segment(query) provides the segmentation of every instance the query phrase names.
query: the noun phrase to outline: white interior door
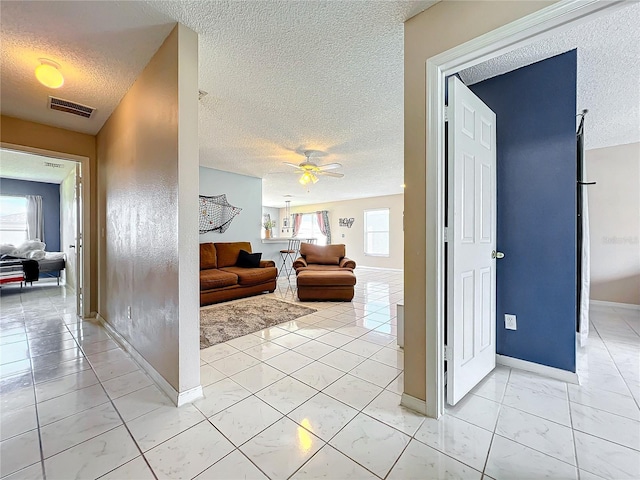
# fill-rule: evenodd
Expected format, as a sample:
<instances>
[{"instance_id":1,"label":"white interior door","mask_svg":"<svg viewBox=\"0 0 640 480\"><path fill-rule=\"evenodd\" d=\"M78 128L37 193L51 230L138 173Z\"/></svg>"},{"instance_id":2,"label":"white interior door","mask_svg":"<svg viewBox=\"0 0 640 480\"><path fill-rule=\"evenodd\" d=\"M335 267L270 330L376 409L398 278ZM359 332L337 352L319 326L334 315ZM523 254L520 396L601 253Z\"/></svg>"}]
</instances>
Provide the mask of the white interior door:
<instances>
[{"instance_id":1,"label":"white interior door","mask_svg":"<svg viewBox=\"0 0 640 480\"><path fill-rule=\"evenodd\" d=\"M449 199L447 303L447 403L454 405L487 375L495 367L496 291L495 257L496 240L496 142L495 114L457 78L451 77L448 81L448 109L449 125L448 129Z\"/></svg>"}]
</instances>

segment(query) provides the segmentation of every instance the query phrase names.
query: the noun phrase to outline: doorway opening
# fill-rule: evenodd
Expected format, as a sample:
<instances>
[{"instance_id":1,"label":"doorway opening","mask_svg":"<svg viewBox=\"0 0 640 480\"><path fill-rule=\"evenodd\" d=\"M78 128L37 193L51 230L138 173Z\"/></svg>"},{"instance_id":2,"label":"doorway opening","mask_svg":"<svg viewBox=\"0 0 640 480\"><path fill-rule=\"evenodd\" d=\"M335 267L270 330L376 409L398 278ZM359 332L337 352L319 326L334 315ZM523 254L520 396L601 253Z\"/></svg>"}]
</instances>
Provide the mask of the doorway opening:
<instances>
[{"instance_id":1,"label":"doorway opening","mask_svg":"<svg viewBox=\"0 0 640 480\"><path fill-rule=\"evenodd\" d=\"M75 297L76 314L83 318L91 316L89 295L90 271L88 234L89 230L89 190L82 180L89 177L89 162L88 158L3 143L0 148L1 163L0 167L2 210L0 214L0 240L4 262L17 264L12 269L21 269L22 281L14 274L16 281L4 283L3 288L18 290L63 285L67 293Z\"/></svg>"},{"instance_id":2,"label":"doorway opening","mask_svg":"<svg viewBox=\"0 0 640 480\"><path fill-rule=\"evenodd\" d=\"M551 34L563 31L604 12L620 7L620 3L602 4L598 2L560 2L534 14L431 58L427 62L427 171L435 173L427 177L427 189L435 193L436 202L427 203L427 242L430 250L435 250L435 255L427 260L427 297L436 301L427 303L426 348L427 353L426 372L426 411L429 416L436 418L443 414L445 401L444 396L444 340L446 301L449 301L446 295L445 228L446 179L445 174L444 95L446 77L453 75L466 68L474 66L534 42Z\"/></svg>"}]
</instances>

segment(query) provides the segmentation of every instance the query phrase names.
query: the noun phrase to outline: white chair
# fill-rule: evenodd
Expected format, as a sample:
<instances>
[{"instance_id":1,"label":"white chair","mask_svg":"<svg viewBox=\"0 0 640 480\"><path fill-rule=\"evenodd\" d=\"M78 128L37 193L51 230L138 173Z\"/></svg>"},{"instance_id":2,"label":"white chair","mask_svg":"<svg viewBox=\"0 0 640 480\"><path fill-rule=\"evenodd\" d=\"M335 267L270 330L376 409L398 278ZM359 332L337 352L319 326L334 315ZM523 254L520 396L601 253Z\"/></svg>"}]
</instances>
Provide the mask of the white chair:
<instances>
[{"instance_id":1,"label":"white chair","mask_svg":"<svg viewBox=\"0 0 640 480\"><path fill-rule=\"evenodd\" d=\"M300 245L301 241L297 239L289 239L288 245L287 249L280 250L282 265L281 263L281 268L278 274L278 278L284 271L288 279L293 271L293 264L295 260L299 254Z\"/></svg>"}]
</instances>

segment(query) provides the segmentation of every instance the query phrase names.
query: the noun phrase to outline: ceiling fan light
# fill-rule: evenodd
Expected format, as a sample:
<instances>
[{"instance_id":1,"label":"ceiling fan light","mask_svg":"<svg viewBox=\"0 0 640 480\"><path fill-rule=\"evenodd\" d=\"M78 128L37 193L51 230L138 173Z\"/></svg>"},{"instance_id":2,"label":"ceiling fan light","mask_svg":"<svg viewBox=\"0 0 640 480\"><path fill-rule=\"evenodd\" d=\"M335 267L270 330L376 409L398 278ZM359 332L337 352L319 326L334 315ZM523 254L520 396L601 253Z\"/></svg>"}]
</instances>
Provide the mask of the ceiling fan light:
<instances>
[{"instance_id":1,"label":"ceiling fan light","mask_svg":"<svg viewBox=\"0 0 640 480\"><path fill-rule=\"evenodd\" d=\"M311 179L311 180L314 184L318 182L319 178L315 175L313 174L309 174L309 175Z\"/></svg>"},{"instance_id":2,"label":"ceiling fan light","mask_svg":"<svg viewBox=\"0 0 640 480\"><path fill-rule=\"evenodd\" d=\"M299 183L303 185L306 185L311 181L310 176L308 172L304 172L299 179Z\"/></svg>"}]
</instances>

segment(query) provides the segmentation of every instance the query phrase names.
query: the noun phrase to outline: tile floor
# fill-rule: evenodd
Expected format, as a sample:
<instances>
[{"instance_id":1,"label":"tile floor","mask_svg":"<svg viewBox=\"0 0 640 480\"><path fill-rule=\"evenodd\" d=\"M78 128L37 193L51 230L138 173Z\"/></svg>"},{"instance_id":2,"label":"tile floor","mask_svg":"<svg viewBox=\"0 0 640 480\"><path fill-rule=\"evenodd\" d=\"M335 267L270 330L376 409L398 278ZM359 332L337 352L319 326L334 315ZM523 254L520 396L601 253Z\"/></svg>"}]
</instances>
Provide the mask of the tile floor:
<instances>
[{"instance_id":1,"label":"tile floor","mask_svg":"<svg viewBox=\"0 0 640 480\"><path fill-rule=\"evenodd\" d=\"M579 368L584 384L577 386L499 367L441 420L426 419L399 406L403 383L403 352L396 347L396 304L402 300L402 273L358 268L357 293L353 303L319 303L313 315L202 350L201 375L205 398L177 410L118 345L95 322L75 320L74 298L67 296L64 287L37 285L18 294L8 288L1 289L0 410L0 477L10 479L60 479L83 478L124 479L181 478L215 479L314 478L344 479L479 478L511 479L550 478L611 479L640 478L640 334L640 312L593 307L589 349L579 352ZM295 289L282 279L274 296L294 301Z\"/></svg>"}]
</instances>

